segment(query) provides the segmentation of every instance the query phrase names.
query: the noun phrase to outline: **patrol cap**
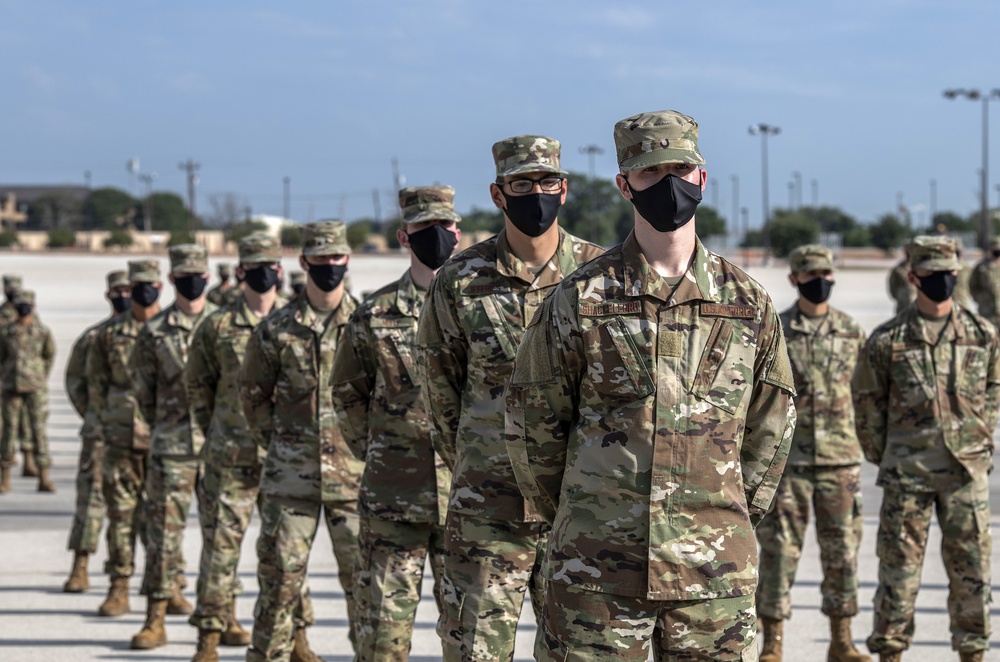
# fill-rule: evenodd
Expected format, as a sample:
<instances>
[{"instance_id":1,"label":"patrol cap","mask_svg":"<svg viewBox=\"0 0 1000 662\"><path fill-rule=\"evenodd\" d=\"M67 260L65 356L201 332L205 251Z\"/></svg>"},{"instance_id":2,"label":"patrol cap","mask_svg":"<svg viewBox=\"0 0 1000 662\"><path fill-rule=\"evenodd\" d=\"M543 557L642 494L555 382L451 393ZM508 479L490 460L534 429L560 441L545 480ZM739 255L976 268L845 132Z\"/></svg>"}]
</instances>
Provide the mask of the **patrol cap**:
<instances>
[{"instance_id":1,"label":"patrol cap","mask_svg":"<svg viewBox=\"0 0 1000 662\"><path fill-rule=\"evenodd\" d=\"M454 202L455 190L450 186L426 186L422 187L409 187L399 190L399 202L404 224L417 223L434 220L461 221L461 217L454 209Z\"/></svg>"},{"instance_id":2,"label":"patrol cap","mask_svg":"<svg viewBox=\"0 0 1000 662\"><path fill-rule=\"evenodd\" d=\"M911 269L921 269L929 271L951 271L959 269L961 266L957 257L955 241L949 237L921 235L914 238L909 245L909 256Z\"/></svg>"},{"instance_id":3,"label":"patrol cap","mask_svg":"<svg viewBox=\"0 0 1000 662\"><path fill-rule=\"evenodd\" d=\"M261 263L271 263L280 261L281 255L278 240L271 235L263 232L256 232L239 239L238 245L240 264Z\"/></svg>"},{"instance_id":4,"label":"patrol cap","mask_svg":"<svg viewBox=\"0 0 1000 662\"><path fill-rule=\"evenodd\" d=\"M208 272L207 256L207 252L205 248L196 244L182 244L169 247L169 256L171 268L171 273L202 274Z\"/></svg>"},{"instance_id":5,"label":"patrol cap","mask_svg":"<svg viewBox=\"0 0 1000 662\"><path fill-rule=\"evenodd\" d=\"M124 270L116 270L108 273L106 277L108 291L116 287L129 286L129 282L128 273Z\"/></svg>"},{"instance_id":6,"label":"patrol cap","mask_svg":"<svg viewBox=\"0 0 1000 662\"><path fill-rule=\"evenodd\" d=\"M305 272L296 270L297 271L292 271L289 275L289 282L291 286L298 285L306 285L307 279Z\"/></svg>"},{"instance_id":7,"label":"patrol cap","mask_svg":"<svg viewBox=\"0 0 1000 662\"><path fill-rule=\"evenodd\" d=\"M3 277L3 287L5 291L20 289L23 285L22 277L20 275L12 274L5 274Z\"/></svg>"},{"instance_id":8,"label":"patrol cap","mask_svg":"<svg viewBox=\"0 0 1000 662\"><path fill-rule=\"evenodd\" d=\"M28 304L33 306L35 303L35 294L33 290L21 289L15 293L12 300L15 305L20 304Z\"/></svg>"},{"instance_id":9,"label":"patrol cap","mask_svg":"<svg viewBox=\"0 0 1000 662\"><path fill-rule=\"evenodd\" d=\"M564 176L569 173L561 169L560 162L561 146L559 140L539 135L521 135L504 139L493 144L492 151L496 166L496 176L498 180L503 177L533 172L549 172Z\"/></svg>"},{"instance_id":10,"label":"patrol cap","mask_svg":"<svg viewBox=\"0 0 1000 662\"><path fill-rule=\"evenodd\" d=\"M638 114L622 120L615 124L614 135L618 164L622 171L634 170L667 163L683 163L704 166L705 160L698 149L698 125L693 118L673 110L663 110Z\"/></svg>"},{"instance_id":11,"label":"patrol cap","mask_svg":"<svg viewBox=\"0 0 1000 662\"><path fill-rule=\"evenodd\" d=\"M825 246L817 244L809 244L798 247L792 251L789 257L789 266L792 273L813 271L814 270L833 270L834 268L832 251Z\"/></svg>"},{"instance_id":12,"label":"patrol cap","mask_svg":"<svg viewBox=\"0 0 1000 662\"><path fill-rule=\"evenodd\" d=\"M229 263L220 263L217 267L217 271L218 275L222 278L227 279L231 277L233 272L232 267Z\"/></svg>"},{"instance_id":13,"label":"patrol cap","mask_svg":"<svg viewBox=\"0 0 1000 662\"><path fill-rule=\"evenodd\" d=\"M329 220L306 224L302 226L303 255L307 256L320 255L345 255L350 254L351 250L346 238L346 225L339 221Z\"/></svg>"},{"instance_id":14,"label":"patrol cap","mask_svg":"<svg viewBox=\"0 0 1000 662\"><path fill-rule=\"evenodd\" d=\"M128 275L130 283L135 282L158 282L161 280L160 265L157 260L137 260L128 262Z\"/></svg>"}]
</instances>

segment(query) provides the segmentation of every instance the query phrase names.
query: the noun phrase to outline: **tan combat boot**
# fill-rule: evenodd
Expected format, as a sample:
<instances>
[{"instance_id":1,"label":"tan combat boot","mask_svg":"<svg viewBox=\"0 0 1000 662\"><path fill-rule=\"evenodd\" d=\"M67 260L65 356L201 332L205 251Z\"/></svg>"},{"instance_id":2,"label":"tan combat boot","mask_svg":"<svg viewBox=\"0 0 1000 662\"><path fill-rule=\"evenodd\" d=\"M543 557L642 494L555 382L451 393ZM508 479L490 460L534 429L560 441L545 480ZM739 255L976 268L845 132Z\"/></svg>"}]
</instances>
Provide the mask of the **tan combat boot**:
<instances>
[{"instance_id":1,"label":"tan combat boot","mask_svg":"<svg viewBox=\"0 0 1000 662\"><path fill-rule=\"evenodd\" d=\"M191 662L219 662L219 657L217 648L220 642L220 632L212 630L199 629L196 653Z\"/></svg>"},{"instance_id":2,"label":"tan combat boot","mask_svg":"<svg viewBox=\"0 0 1000 662\"><path fill-rule=\"evenodd\" d=\"M8 492L11 488L11 480L12 470L10 466L2 466L0 469L0 494Z\"/></svg>"},{"instance_id":3,"label":"tan combat boot","mask_svg":"<svg viewBox=\"0 0 1000 662\"><path fill-rule=\"evenodd\" d=\"M960 662L983 662L984 658L984 651L978 651L974 652L960 652Z\"/></svg>"},{"instance_id":4,"label":"tan combat boot","mask_svg":"<svg viewBox=\"0 0 1000 662\"><path fill-rule=\"evenodd\" d=\"M167 602L166 613L172 615L190 615L193 611L193 607L191 603L184 598L182 583L186 586L186 581L182 582L182 575L178 575L175 581L174 591Z\"/></svg>"},{"instance_id":5,"label":"tan combat boot","mask_svg":"<svg viewBox=\"0 0 1000 662\"><path fill-rule=\"evenodd\" d=\"M50 481L49 467L43 467L39 469L38 492L52 493L56 493L56 486Z\"/></svg>"},{"instance_id":6,"label":"tan combat boot","mask_svg":"<svg viewBox=\"0 0 1000 662\"><path fill-rule=\"evenodd\" d=\"M63 588L63 592L70 593L79 593L83 592L89 588L89 581L87 569L88 565L88 552L75 552L74 557L73 566L70 575Z\"/></svg>"},{"instance_id":7,"label":"tan combat boot","mask_svg":"<svg viewBox=\"0 0 1000 662\"><path fill-rule=\"evenodd\" d=\"M33 453L23 453L24 461L22 472L22 477L38 477L38 468L36 465Z\"/></svg>"},{"instance_id":8,"label":"tan combat boot","mask_svg":"<svg viewBox=\"0 0 1000 662\"><path fill-rule=\"evenodd\" d=\"M831 634L831 642L828 652L827 662L871 662L871 658L867 655L860 653L852 642L851 627L851 619L847 617L838 617L832 616L830 620Z\"/></svg>"},{"instance_id":9,"label":"tan combat boot","mask_svg":"<svg viewBox=\"0 0 1000 662\"><path fill-rule=\"evenodd\" d=\"M235 597L232 600L226 628L221 636L221 643L226 646L248 646L251 642L251 634L240 625L236 612L236 602Z\"/></svg>"},{"instance_id":10,"label":"tan combat boot","mask_svg":"<svg viewBox=\"0 0 1000 662\"><path fill-rule=\"evenodd\" d=\"M782 662L783 621L767 618L762 618L764 640L764 644L762 652L758 662Z\"/></svg>"},{"instance_id":11,"label":"tan combat boot","mask_svg":"<svg viewBox=\"0 0 1000 662\"><path fill-rule=\"evenodd\" d=\"M147 613L146 620L140 632L133 637L130 644L130 648L144 650L166 645L167 641L165 629L166 600L158 600L148 599L147 604Z\"/></svg>"},{"instance_id":12,"label":"tan combat boot","mask_svg":"<svg viewBox=\"0 0 1000 662\"><path fill-rule=\"evenodd\" d=\"M290 658L290 662L324 662L323 659L316 655L311 649L307 637L305 628L300 628L295 629L294 638L294 646Z\"/></svg>"},{"instance_id":13,"label":"tan combat boot","mask_svg":"<svg viewBox=\"0 0 1000 662\"><path fill-rule=\"evenodd\" d=\"M129 579L126 577L112 578L107 597L98 609L98 616L111 617L120 616L129 612L129 604L128 600L129 590Z\"/></svg>"}]
</instances>

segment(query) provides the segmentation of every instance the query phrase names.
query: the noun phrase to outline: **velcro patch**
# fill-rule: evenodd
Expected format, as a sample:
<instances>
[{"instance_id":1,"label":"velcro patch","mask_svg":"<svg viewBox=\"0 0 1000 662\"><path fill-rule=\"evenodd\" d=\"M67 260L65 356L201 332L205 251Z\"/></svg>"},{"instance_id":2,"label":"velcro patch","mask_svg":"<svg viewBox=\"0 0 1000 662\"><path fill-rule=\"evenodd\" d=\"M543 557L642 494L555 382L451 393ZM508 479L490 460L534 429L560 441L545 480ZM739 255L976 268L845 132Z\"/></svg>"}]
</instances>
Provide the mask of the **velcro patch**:
<instances>
[{"instance_id":1,"label":"velcro patch","mask_svg":"<svg viewBox=\"0 0 1000 662\"><path fill-rule=\"evenodd\" d=\"M593 304L581 303L579 306L579 313L581 316L592 317L639 313L641 310L641 302L637 300L622 302L607 302L599 304Z\"/></svg>"},{"instance_id":2,"label":"velcro patch","mask_svg":"<svg viewBox=\"0 0 1000 662\"><path fill-rule=\"evenodd\" d=\"M490 294L505 293L510 291L510 287L502 284L487 284L483 285L469 285L463 292L464 295L473 296Z\"/></svg>"},{"instance_id":3,"label":"velcro patch","mask_svg":"<svg viewBox=\"0 0 1000 662\"><path fill-rule=\"evenodd\" d=\"M722 317L732 318L753 319L756 317L756 309L752 306L746 305L707 303L702 303L700 306L700 312L702 316Z\"/></svg>"}]
</instances>

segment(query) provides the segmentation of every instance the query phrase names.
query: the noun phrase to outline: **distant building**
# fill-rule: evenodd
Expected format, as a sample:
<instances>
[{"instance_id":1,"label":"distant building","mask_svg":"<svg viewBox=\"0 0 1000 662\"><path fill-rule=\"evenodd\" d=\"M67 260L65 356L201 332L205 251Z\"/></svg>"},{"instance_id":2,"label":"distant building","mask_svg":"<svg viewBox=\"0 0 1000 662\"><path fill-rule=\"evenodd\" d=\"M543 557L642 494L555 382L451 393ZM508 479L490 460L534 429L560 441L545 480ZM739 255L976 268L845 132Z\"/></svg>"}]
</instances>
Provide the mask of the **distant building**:
<instances>
[{"instance_id":1,"label":"distant building","mask_svg":"<svg viewBox=\"0 0 1000 662\"><path fill-rule=\"evenodd\" d=\"M19 225L27 221L30 207L37 202L47 200L52 202L54 208L49 211L56 220L71 207L79 209L89 196L91 190L84 186L68 185L0 185L0 230L18 231Z\"/></svg>"}]
</instances>

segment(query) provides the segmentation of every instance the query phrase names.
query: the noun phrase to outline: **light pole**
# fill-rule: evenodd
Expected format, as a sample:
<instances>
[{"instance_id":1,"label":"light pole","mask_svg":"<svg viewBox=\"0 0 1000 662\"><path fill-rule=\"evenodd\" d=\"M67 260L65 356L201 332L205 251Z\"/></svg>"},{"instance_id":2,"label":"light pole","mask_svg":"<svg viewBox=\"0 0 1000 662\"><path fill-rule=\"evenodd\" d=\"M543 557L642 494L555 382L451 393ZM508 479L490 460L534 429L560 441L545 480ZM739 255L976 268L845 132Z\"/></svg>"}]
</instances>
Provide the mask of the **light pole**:
<instances>
[{"instance_id":1,"label":"light pole","mask_svg":"<svg viewBox=\"0 0 1000 662\"><path fill-rule=\"evenodd\" d=\"M767 142L768 136L777 135L780 131L780 127L759 123L750 126L748 130L751 135L761 135L762 173L762 229L763 259L764 265L769 264L770 250L769 211L768 172L768 161Z\"/></svg>"},{"instance_id":2,"label":"light pole","mask_svg":"<svg viewBox=\"0 0 1000 662\"><path fill-rule=\"evenodd\" d=\"M143 207L144 211L144 231L148 233L152 231L152 216L151 193L152 185L158 176L156 172L146 173L139 174L139 178L146 186L146 194Z\"/></svg>"},{"instance_id":3,"label":"light pole","mask_svg":"<svg viewBox=\"0 0 1000 662\"><path fill-rule=\"evenodd\" d=\"M812 207L818 208L819 202L819 194L818 192L819 184L817 179L811 179L811 193Z\"/></svg>"},{"instance_id":4,"label":"light pole","mask_svg":"<svg viewBox=\"0 0 1000 662\"><path fill-rule=\"evenodd\" d=\"M802 206L802 177L800 171L793 171L792 176L795 183L796 191L795 208L798 209Z\"/></svg>"},{"instance_id":5,"label":"light pole","mask_svg":"<svg viewBox=\"0 0 1000 662\"><path fill-rule=\"evenodd\" d=\"M590 144L579 148L579 153L588 155L589 175L589 184L590 190L588 195L590 218L589 226L591 239L596 241L597 229L596 223L595 202L596 183L595 156L604 153L604 149L595 144Z\"/></svg>"},{"instance_id":6,"label":"light pole","mask_svg":"<svg viewBox=\"0 0 1000 662\"><path fill-rule=\"evenodd\" d=\"M987 92L981 92L977 89L954 88L945 90L943 94L945 98L952 100L962 96L974 101L982 100L982 159L980 197L981 208L980 227L980 244L984 251L988 249L992 232L989 216L988 201L989 190L988 179L988 130L989 118L988 107L989 101L1000 98L1000 89L995 88Z\"/></svg>"},{"instance_id":7,"label":"light pole","mask_svg":"<svg viewBox=\"0 0 1000 662\"><path fill-rule=\"evenodd\" d=\"M731 216L732 232L734 235L739 236L739 179L737 175L730 175L733 191L732 196L732 218Z\"/></svg>"},{"instance_id":8,"label":"light pole","mask_svg":"<svg viewBox=\"0 0 1000 662\"><path fill-rule=\"evenodd\" d=\"M937 199L937 181L933 177L929 182L930 187L929 208L929 216L931 224L933 226L936 215Z\"/></svg>"}]
</instances>

